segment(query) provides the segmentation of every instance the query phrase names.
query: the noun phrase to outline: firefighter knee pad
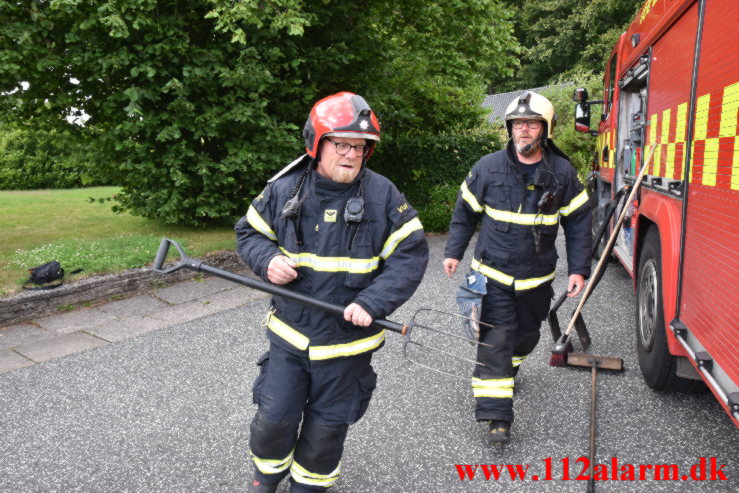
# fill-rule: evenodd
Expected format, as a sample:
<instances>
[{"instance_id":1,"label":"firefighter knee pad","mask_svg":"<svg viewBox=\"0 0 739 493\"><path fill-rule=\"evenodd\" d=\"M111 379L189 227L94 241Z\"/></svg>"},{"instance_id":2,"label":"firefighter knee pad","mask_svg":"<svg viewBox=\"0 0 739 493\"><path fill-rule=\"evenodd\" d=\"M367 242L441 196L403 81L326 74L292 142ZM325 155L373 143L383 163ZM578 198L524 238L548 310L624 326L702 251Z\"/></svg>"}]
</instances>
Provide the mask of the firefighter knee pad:
<instances>
[{"instance_id":1,"label":"firefighter knee pad","mask_svg":"<svg viewBox=\"0 0 739 493\"><path fill-rule=\"evenodd\" d=\"M299 424L299 420L295 420L278 422L273 422L265 418L258 410L250 426L250 447L252 454L264 459L282 459L290 454L294 447L297 437L297 432Z\"/></svg>"},{"instance_id":2,"label":"firefighter knee pad","mask_svg":"<svg viewBox=\"0 0 739 493\"><path fill-rule=\"evenodd\" d=\"M322 475L330 474L338 467L343 451L344 443L348 430L349 424L330 425L321 423L307 415L301 429L300 436L295 451L294 461L301 467L313 474Z\"/></svg>"},{"instance_id":3,"label":"firefighter knee pad","mask_svg":"<svg viewBox=\"0 0 739 493\"><path fill-rule=\"evenodd\" d=\"M481 379L492 379L505 378L513 376L513 372L511 363L513 342L512 335L515 330L515 326L496 326L486 333L482 341L486 345L479 345L477 349L477 365L475 365L473 372L473 377Z\"/></svg>"}]
</instances>

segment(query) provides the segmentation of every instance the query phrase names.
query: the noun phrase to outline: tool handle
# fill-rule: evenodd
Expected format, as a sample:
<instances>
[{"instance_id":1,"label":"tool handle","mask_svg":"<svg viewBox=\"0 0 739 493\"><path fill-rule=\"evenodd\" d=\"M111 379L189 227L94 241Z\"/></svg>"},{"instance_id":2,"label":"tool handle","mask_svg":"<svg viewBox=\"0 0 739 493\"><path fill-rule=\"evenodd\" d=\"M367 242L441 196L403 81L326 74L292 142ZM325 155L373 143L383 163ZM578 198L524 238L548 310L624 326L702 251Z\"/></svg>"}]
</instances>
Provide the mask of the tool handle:
<instances>
[{"instance_id":1,"label":"tool handle","mask_svg":"<svg viewBox=\"0 0 739 493\"><path fill-rule=\"evenodd\" d=\"M591 398L590 421L589 452L589 476L587 490L589 492L594 492L595 490L594 475L596 447L596 400L597 396L596 385L596 380L598 360L594 358L591 361Z\"/></svg>"},{"instance_id":2,"label":"tool handle","mask_svg":"<svg viewBox=\"0 0 739 493\"><path fill-rule=\"evenodd\" d=\"M564 290L559 297L552 306L550 310L550 312L555 312L559 309L566 299L567 297L568 291Z\"/></svg>"},{"instance_id":3,"label":"tool handle","mask_svg":"<svg viewBox=\"0 0 739 493\"><path fill-rule=\"evenodd\" d=\"M167 256L169 248L170 242L167 238L163 238L161 242L155 258L153 266L153 270L160 272L162 271L163 263Z\"/></svg>"},{"instance_id":4,"label":"tool handle","mask_svg":"<svg viewBox=\"0 0 739 493\"><path fill-rule=\"evenodd\" d=\"M604 252L599 261L592 276L593 279L597 279L609 255L607 254L612 248L624 219L628 209L628 206L632 201L651 162L654 153L657 146L653 145L643 166L622 209ZM596 283L591 282L587 284L585 291L581 297L577 307L565 331L565 335L569 336L583 305L589 296Z\"/></svg>"},{"instance_id":5,"label":"tool handle","mask_svg":"<svg viewBox=\"0 0 739 493\"><path fill-rule=\"evenodd\" d=\"M198 270L199 261L188 257L178 242L167 238L163 238L158 249L152 268L156 272L167 274L172 273L183 268L187 268L193 270ZM174 246L180 255L180 259L178 263L166 269L163 269L163 265L169 251L170 246Z\"/></svg>"},{"instance_id":6,"label":"tool handle","mask_svg":"<svg viewBox=\"0 0 739 493\"><path fill-rule=\"evenodd\" d=\"M161 243L154 262L153 270L163 273L170 273L182 268L202 272L276 296L280 296L304 305L326 311L343 319L345 307L313 298L301 293L295 292L284 287L264 282L211 266L194 259L187 257L182 248L176 241L164 238ZM162 266L170 245L172 245L177 249L181 256L179 263L168 269L162 270ZM394 322L382 319L373 320L372 326L404 334L404 326Z\"/></svg>"}]
</instances>

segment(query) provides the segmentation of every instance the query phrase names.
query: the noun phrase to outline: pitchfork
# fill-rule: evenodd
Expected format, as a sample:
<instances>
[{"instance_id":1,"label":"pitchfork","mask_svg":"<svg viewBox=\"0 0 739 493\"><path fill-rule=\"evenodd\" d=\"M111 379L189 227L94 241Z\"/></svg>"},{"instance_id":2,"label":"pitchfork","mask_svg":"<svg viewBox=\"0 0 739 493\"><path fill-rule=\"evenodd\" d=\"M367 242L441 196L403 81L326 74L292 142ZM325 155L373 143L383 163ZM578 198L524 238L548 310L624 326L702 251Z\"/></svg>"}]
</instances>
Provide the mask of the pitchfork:
<instances>
[{"instance_id":1,"label":"pitchfork","mask_svg":"<svg viewBox=\"0 0 739 493\"><path fill-rule=\"evenodd\" d=\"M307 296L283 287L247 277L208 265L199 260L187 256L180 244L173 240L167 238L163 238L156 255L152 269L163 274L170 274L183 268L208 274L270 294L286 298L292 301L311 307L326 311L343 319L344 313L344 307ZM475 347L490 345L460 335L435 328L428 325L418 323L417 319L422 314L434 314L450 316L455 318L464 319L469 318L458 314L427 308L418 309L409 323L400 324L389 320L377 319L372 322L373 326L400 334L404 337L403 346L403 355L405 359L414 364L439 373L461 379L469 380L469 374L462 376L444 371L412 359L409 354L409 345L417 346L426 350L445 355L456 360L482 366L486 366L473 359L455 354L449 350L469 345L458 345L445 349L425 344L412 337L414 329L422 329L446 337L470 343ZM170 245L174 245L180 256L179 262L165 269L163 265L169 251ZM492 326L479 321L472 320L481 325Z\"/></svg>"}]
</instances>

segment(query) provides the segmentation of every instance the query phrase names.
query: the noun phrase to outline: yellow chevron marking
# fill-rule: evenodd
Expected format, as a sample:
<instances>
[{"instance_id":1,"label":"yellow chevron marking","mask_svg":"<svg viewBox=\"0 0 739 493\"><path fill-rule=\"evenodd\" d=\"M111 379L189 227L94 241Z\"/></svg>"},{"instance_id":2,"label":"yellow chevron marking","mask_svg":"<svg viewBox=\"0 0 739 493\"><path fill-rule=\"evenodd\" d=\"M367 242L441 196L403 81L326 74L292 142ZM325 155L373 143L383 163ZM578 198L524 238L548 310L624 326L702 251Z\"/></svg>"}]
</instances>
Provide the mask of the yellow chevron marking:
<instances>
[{"instance_id":1,"label":"yellow chevron marking","mask_svg":"<svg viewBox=\"0 0 739 493\"><path fill-rule=\"evenodd\" d=\"M698 98L697 102L695 124L695 131L694 140L697 141L706 139L707 135L708 120L708 116L710 101L710 92Z\"/></svg>"},{"instance_id":2,"label":"yellow chevron marking","mask_svg":"<svg viewBox=\"0 0 739 493\"><path fill-rule=\"evenodd\" d=\"M654 114L650 117L649 124L648 135L647 140L647 144L650 145L654 144L656 139L656 129L658 121L658 114Z\"/></svg>"},{"instance_id":3,"label":"yellow chevron marking","mask_svg":"<svg viewBox=\"0 0 739 493\"><path fill-rule=\"evenodd\" d=\"M687 103L683 103L677 106L677 118L676 127L675 142L685 142L686 136L687 109Z\"/></svg>"},{"instance_id":4,"label":"yellow chevron marking","mask_svg":"<svg viewBox=\"0 0 739 493\"><path fill-rule=\"evenodd\" d=\"M730 137L735 136L734 141L732 161L731 190L739 190L739 137L737 137L737 114L739 110L739 82L729 85L724 90L721 117L720 131L719 133L720 137Z\"/></svg>"},{"instance_id":5,"label":"yellow chevron marking","mask_svg":"<svg viewBox=\"0 0 739 493\"><path fill-rule=\"evenodd\" d=\"M666 149L665 172L665 177L669 179L673 179L674 171L674 167L675 149L676 143L668 143Z\"/></svg>"},{"instance_id":6,"label":"yellow chevron marking","mask_svg":"<svg viewBox=\"0 0 739 493\"><path fill-rule=\"evenodd\" d=\"M661 143L669 143L669 129L671 121L671 109L667 109L663 111L662 118L663 119L661 133Z\"/></svg>"},{"instance_id":7,"label":"yellow chevron marking","mask_svg":"<svg viewBox=\"0 0 739 493\"><path fill-rule=\"evenodd\" d=\"M685 143L686 138L687 120L687 102L677 106L677 116L675 140L676 143ZM683 150L681 160L681 175L676 178L678 179L683 179L687 154L687 146L683 144Z\"/></svg>"},{"instance_id":8,"label":"yellow chevron marking","mask_svg":"<svg viewBox=\"0 0 739 493\"><path fill-rule=\"evenodd\" d=\"M691 155L695 162L695 141L706 140L708 121L708 116L710 100L710 93L701 96L697 99L695 123L695 134L693 138ZM690 173L689 182L693 184L693 172L694 166L691 165L691 169Z\"/></svg>"},{"instance_id":9,"label":"yellow chevron marking","mask_svg":"<svg viewBox=\"0 0 739 493\"><path fill-rule=\"evenodd\" d=\"M665 144L669 143L669 132L671 120L671 109L667 109L662 112L661 144ZM664 174L660 175L658 168L655 168L655 175L660 176L665 176L672 179L673 163L667 163L666 161L665 166ZM669 146L664 151L666 151L666 160L669 159Z\"/></svg>"},{"instance_id":10,"label":"yellow chevron marking","mask_svg":"<svg viewBox=\"0 0 739 493\"><path fill-rule=\"evenodd\" d=\"M647 174L652 174L655 176L660 176L661 152L661 144L656 141L659 137L657 132L657 128L659 120L659 114L655 114L651 116L650 131L650 143L656 144L656 148L653 157L652 165L653 163L652 173L647 172Z\"/></svg>"},{"instance_id":11,"label":"yellow chevron marking","mask_svg":"<svg viewBox=\"0 0 739 493\"><path fill-rule=\"evenodd\" d=\"M719 138L710 138L705 140L704 154L703 163L702 184L709 186L715 186L716 182L719 146Z\"/></svg>"},{"instance_id":12,"label":"yellow chevron marking","mask_svg":"<svg viewBox=\"0 0 739 493\"><path fill-rule=\"evenodd\" d=\"M737 135L737 113L739 110L739 81L725 88L723 96L719 137L733 137Z\"/></svg>"}]
</instances>

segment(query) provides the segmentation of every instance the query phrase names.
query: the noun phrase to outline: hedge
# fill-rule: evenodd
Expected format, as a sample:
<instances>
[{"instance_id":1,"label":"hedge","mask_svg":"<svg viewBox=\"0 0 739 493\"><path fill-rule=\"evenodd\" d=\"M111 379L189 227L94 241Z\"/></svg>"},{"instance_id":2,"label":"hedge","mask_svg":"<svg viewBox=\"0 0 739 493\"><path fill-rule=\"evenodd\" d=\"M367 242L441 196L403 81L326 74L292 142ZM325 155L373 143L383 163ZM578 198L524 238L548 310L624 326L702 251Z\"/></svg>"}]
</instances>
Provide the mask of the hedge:
<instances>
[{"instance_id":1,"label":"hedge","mask_svg":"<svg viewBox=\"0 0 739 493\"><path fill-rule=\"evenodd\" d=\"M81 143L74 141L67 136L20 127L10 126L1 126L0 131L0 190L28 190L46 188L72 188L87 185L106 185L99 180L92 182L87 176L86 164L91 158L90 152L86 151Z\"/></svg>"},{"instance_id":2,"label":"hedge","mask_svg":"<svg viewBox=\"0 0 739 493\"><path fill-rule=\"evenodd\" d=\"M390 179L418 211L425 230L429 232L447 232L460 184L472 167L483 155L501 149L503 140L499 129L486 125L478 129L459 131L451 131L441 134L406 134L392 137L384 135L381 144L368 163L369 167Z\"/></svg>"}]
</instances>

